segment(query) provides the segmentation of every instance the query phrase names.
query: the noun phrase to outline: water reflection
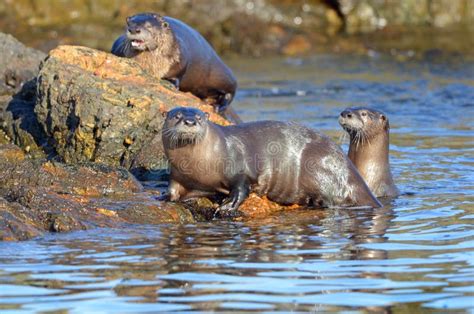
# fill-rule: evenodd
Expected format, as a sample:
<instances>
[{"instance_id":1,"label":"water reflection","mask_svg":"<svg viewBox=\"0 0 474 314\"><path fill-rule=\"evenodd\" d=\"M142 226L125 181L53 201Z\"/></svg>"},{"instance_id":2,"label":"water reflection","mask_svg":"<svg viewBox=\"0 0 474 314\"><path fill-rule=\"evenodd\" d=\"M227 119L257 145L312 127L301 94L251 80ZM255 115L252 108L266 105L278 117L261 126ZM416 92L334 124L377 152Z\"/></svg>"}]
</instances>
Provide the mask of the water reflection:
<instances>
[{"instance_id":1,"label":"water reflection","mask_svg":"<svg viewBox=\"0 0 474 314\"><path fill-rule=\"evenodd\" d=\"M441 264L457 262L448 258L439 257L430 261L424 258L394 258L384 246L394 235L386 232L393 227L395 217L391 205L379 209L356 211L330 211L320 212L311 210L271 217L262 222L224 222L146 227L132 226L126 230L98 230L47 237L41 240L22 243L1 243L2 282L10 282L1 286L2 308L21 306L26 310L43 311L57 309L100 309L104 306L111 311L169 310L204 309L300 310L331 309L333 305L357 307L388 307L395 302L412 302L435 301L443 297L459 295L456 291L443 293L438 290L447 284L434 278L424 278L423 274L436 272ZM404 251L403 247L397 246L394 251ZM405 231L405 227L393 231Z\"/></svg>"}]
</instances>

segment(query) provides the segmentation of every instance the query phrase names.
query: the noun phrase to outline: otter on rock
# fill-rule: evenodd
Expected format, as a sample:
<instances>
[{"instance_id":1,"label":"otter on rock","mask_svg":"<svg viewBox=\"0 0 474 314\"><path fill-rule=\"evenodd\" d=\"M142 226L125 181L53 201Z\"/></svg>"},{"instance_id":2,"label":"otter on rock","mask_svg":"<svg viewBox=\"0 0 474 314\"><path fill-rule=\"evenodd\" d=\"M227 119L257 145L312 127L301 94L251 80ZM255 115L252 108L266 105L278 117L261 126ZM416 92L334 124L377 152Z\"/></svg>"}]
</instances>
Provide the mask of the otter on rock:
<instances>
[{"instance_id":1,"label":"otter on rock","mask_svg":"<svg viewBox=\"0 0 474 314\"><path fill-rule=\"evenodd\" d=\"M174 18L161 16L153 13L142 13L127 18L127 24L126 33L120 36L113 44L112 53L121 57L133 58L144 68L160 79L166 79L174 83L179 90L189 92L206 101L211 101L218 112L224 112L233 99L237 88L236 79L229 67L224 64L210 44L195 30L186 24Z\"/></svg>"},{"instance_id":2,"label":"otter on rock","mask_svg":"<svg viewBox=\"0 0 474 314\"><path fill-rule=\"evenodd\" d=\"M389 162L389 121L386 115L380 111L363 107L346 108L340 115L339 119L339 123L350 136L350 143L348 155L349 158L357 168L372 192L377 197L393 197L399 195L399 191L395 185L393 180Z\"/></svg>"},{"instance_id":3,"label":"otter on rock","mask_svg":"<svg viewBox=\"0 0 474 314\"><path fill-rule=\"evenodd\" d=\"M195 197L210 196L220 193L229 196L218 210L235 211L251 192L266 196L271 200L281 204L298 204L319 207L344 207L361 206L380 207L381 205L371 192L356 169L337 144L324 135L298 124L273 121L263 121L247 123L231 126L220 126L209 121L207 115L198 109L181 107L168 111L162 133L164 151L169 160L171 168L169 191L171 201L184 200Z\"/></svg>"}]
</instances>

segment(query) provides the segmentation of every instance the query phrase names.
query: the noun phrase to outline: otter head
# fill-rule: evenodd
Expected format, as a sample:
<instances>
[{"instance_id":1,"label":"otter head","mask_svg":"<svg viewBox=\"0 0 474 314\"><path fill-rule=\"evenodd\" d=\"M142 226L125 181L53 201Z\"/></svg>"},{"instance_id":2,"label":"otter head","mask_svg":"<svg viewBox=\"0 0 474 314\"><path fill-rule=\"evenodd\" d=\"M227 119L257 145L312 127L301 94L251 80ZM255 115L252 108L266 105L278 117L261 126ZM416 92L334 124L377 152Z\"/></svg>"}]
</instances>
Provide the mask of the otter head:
<instances>
[{"instance_id":1,"label":"otter head","mask_svg":"<svg viewBox=\"0 0 474 314\"><path fill-rule=\"evenodd\" d=\"M157 49L160 43L160 39L166 38L171 32L169 23L165 21L163 17L157 14L151 13L143 13L128 17L127 18L127 24L126 35L130 43L132 49L138 51L153 50Z\"/></svg>"},{"instance_id":2,"label":"otter head","mask_svg":"<svg viewBox=\"0 0 474 314\"><path fill-rule=\"evenodd\" d=\"M207 125L209 114L195 108L179 107L172 110L167 113L164 125L162 131L162 136L165 142L169 143L170 147L175 147L195 144L200 142L206 135L208 124Z\"/></svg>"},{"instance_id":3,"label":"otter head","mask_svg":"<svg viewBox=\"0 0 474 314\"><path fill-rule=\"evenodd\" d=\"M389 129L389 121L385 114L377 110L364 107L352 107L344 110L339 117L339 122L343 129L348 132L352 141L353 139L360 140L367 140L381 133L388 133Z\"/></svg>"}]
</instances>

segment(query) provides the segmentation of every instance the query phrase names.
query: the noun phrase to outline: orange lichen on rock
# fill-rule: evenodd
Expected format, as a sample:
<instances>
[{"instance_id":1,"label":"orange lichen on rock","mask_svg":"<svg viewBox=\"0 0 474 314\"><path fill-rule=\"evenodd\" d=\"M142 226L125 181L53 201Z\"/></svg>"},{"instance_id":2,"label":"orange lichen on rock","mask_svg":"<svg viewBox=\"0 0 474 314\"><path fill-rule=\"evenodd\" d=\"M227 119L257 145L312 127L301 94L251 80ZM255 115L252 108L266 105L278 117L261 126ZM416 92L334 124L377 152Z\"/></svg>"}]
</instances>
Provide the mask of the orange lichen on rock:
<instances>
[{"instance_id":1,"label":"orange lichen on rock","mask_svg":"<svg viewBox=\"0 0 474 314\"><path fill-rule=\"evenodd\" d=\"M25 159L25 153L18 147L14 145L10 144L0 144L1 149L0 150L0 159L2 159L6 161L16 162L21 161Z\"/></svg>"},{"instance_id":2,"label":"orange lichen on rock","mask_svg":"<svg viewBox=\"0 0 474 314\"><path fill-rule=\"evenodd\" d=\"M58 167L53 164L53 163L48 161L41 165L41 168L48 173L58 178L63 178L67 176L68 174L66 170L62 167Z\"/></svg>"},{"instance_id":3,"label":"orange lichen on rock","mask_svg":"<svg viewBox=\"0 0 474 314\"><path fill-rule=\"evenodd\" d=\"M254 193L251 193L247 199L243 202L239 208L239 211L242 212L245 218L253 218L267 216L271 214L283 211L295 210L301 207L298 205L293 205L287 206L279 204L269 200L266 196L261 197Z\"/></svg>"},{"instance_id":4,"label":"orange lichen on rock","mask_svg":"<svg viewBox=\"0 0 474 314\"><path fill-rule=\"evenodd\" d=\"M102 208L96 208L96 211L101 214L106 216L113 217L111 216L116 217L118 216L116 212L114 211Z\"/></svg>"},{"instance_id":5,"label":"orange lichen on rock","mask_svg":"<svg viewBox=\"0 0 474 314\"><path fill-rule=\"evenodd\" d=\"M221 125L232 124L214 111L213 106L204 102L190 93L179 92L169 81L158 79L150 75L132 59L118 57L106 52L80 46L60 46L50 51L49 56L43 63L39 72L36 103L34 107L35 117L55 152L67 163L74 163L92 161L114 166L120 166L148 171L156 171L156 166L164 163L165 159L161 141L155 139L160 135L164 119L163 113L180 106L198 108L210 114L210 120ZM139 156L148 156L146 159Z\"/></svg>"},{"instance_id":6,"label":"orange lichen on rock","mask_svg":"<svg viewBox=\"0 0 474 314\"><path fill-rule=\"evenodd\" d=\"M76 66L88 72L97 77L107 80L115 80L120 81L127 85L134 84L139 86L145 90L150 90L171 96L174 102L155 104L160 106L164 105L169 108L177 106L190 106L197 107L211 114L211 121L221 124L231 124L227 120L218 115L212 110L213 106L204 103L198 98L190 93L183 93L178 91L170 84L155 78L142 69L138 63L132 59L118 57L109 53L81 46L76 46L62 45L50 51L48 59L54 58L65 64ZM149 104L153 100L149 97L143 97L146 98L145 104ZM138 104L143 103L143 101L138 101Z\"/></svg>"}]
</instances>

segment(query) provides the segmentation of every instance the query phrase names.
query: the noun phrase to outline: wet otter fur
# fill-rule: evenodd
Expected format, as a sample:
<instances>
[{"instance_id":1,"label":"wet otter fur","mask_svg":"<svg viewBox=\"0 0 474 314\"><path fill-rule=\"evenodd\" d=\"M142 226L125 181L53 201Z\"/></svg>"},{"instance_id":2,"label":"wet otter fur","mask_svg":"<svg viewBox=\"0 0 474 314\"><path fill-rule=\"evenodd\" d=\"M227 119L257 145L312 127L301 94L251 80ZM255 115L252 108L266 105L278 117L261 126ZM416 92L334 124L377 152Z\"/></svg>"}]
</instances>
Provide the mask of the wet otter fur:
<instances>
[{"instance_id":1,"label":"wet otter fur","mask_svg":"<svg viewBox=\"0 0 474 314\"><path fill-rule=\"evenodd\" d=\"M164 17L154 13L142 13L127 18L127 24L126 33L121 35L113 44L112 53L121 57L133 58L155 76L161 79L166 79L174 83L179 90L191 93L215 106L216 111L223 113L233 100L237 87L237 82L231 70L220 58L204 37L191 27L179 20L169 17ZM230 113L236 119L235 114Z\"/></svg>"},{"instance_id":2,"label":"wet otter fur","mask_svg":"<svg viewBox=\"0 0 474 314\"><path fill-rule=\"evenodd\" d=\"M171 201L185 200L190 198L223 194L229 196L219 209L234 212L252 191L260 195L266 195L270 200L284 205L297 204L319 207L345 207L360 206L381 207L379 201L374 197L354 166L337 144L324 135L298 124L275 121L260 121L224 127L208 121L207 115L198 109L181 107L168 111L162 132L163 146L171 166L169 193Z\"/></svg>"},{"instance_id":3,"label":"wet otter fur","mask_svg":"<svg viewBox=\"0 0 474 314\"><path fill-rule=\"evenodd\" d=\"M382 112L377 110L364 107L354 107L345 109L340 115L339 120L340 124L350 137L350 143L348 156L356 167L374 195L378 197L393 197L399 195L399 191L393 180L389 160L389 133L390 127L388 117Z\"/></svg>"}]
</instances>

